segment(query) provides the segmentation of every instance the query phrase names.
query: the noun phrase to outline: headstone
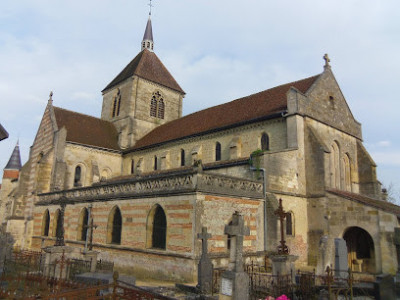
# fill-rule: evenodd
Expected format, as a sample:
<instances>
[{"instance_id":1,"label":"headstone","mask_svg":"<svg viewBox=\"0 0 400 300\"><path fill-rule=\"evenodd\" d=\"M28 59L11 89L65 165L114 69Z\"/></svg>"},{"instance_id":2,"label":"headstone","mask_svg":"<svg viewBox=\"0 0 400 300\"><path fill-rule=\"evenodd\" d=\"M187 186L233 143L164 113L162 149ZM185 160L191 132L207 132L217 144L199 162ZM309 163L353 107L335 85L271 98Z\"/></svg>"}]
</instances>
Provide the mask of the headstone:
<instances>
[{"instance_id":1,"label":"headstone","mask_svg":"<svg viewBox=\"0 0 400 300\"><path fill-rule=\"evenodd\" d=\"M208 244L207 239L211 238L211 234L207 233L207 228L202 226L202 232L198 234L198 239L202 239L202 254L198 266L198 287L201 293L208 295L212 294L213 280L213 266L211 261L208 255Z\"/></svg>"},{"instance_id":2,"label":"headstone","mask_svg":"<svg viewBox=\"0 0 400 300\"><path fill-rule=\"evenodd\" d=\"M381 274L383 275L378 275L376 278L376 282L374 283L375 297L376 300L396 300L395 289L394 277L388 274Z\"/></svg>"},{"instance_id":3,"label":"headstone","mask_svg":"<svg viewBox=\"0 0 400 300\"><path fill-rule=\"evenodd\" d=\"M229 264L228 271L224 272L221 276L220 300L232 299L235 300L249 300L249 278L247 274L243 269L243 246L244 236L249 235L250 231L248 227L245 228L243 216L238 213L240 212L235 212L232 217L232 224L225 226L224 233L231 236L230 262Z\"/></svg>"},{"instance_id":4,"label":"headstone","mask_svg":"<svg viewBox=\"0 0 400 300\"><path fill-rule=\"evenodd\" d=\"M347 278L348 276L348 254L346 242L344 239L340 238L335 238L334 242L335 244L335 276L338 277L343 278Z\"/></svg>"}]
</instances>

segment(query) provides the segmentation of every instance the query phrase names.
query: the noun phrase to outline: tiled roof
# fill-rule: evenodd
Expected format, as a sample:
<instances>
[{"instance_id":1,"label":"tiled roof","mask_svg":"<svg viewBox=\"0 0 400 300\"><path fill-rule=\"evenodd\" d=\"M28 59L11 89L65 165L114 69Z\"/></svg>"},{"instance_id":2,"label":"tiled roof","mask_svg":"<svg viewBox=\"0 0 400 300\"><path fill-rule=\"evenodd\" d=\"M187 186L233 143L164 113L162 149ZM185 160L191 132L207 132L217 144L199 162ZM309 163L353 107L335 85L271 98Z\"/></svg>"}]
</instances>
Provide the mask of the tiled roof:
<instances>
[{"instance_id":1,"label":"tiled roof","mask_svg":"<svg viewBox=\"0 0 400 300\"><path fill-rule=\"evenodd\" d=\"M119 73L115 79L110 82L102 92L111 88L130 77L136 75L140 77L160 84L184 94L184 92L154 52L144 49Z\"/></svg>"},{"instance_id":2,"label":"tiled roof","mask_svg":"<svg viewBox=\"0 0 400 300\"><path fill-rule=\"evenodd\" d=\"M378 200L362 195L340 190L334 189L327 189L327 193L328 192L332 194L340 196L350 200L358 202L362 204L376 208L396 215L400 217L400 206L398 206L392 203L382 200Z\"/></svg>"},{"instance_id":3,"label":"tiled roof","mask_svg":"<svg viewBox=\"0 0 400 300\"><path fill-rule=\"evenodd\" d=\"M255 120L262 119L277 113L284 112L287 108L287 98L286 94L292 86L304 94L320 75L318 75L298 81L289 83L223 104L200 111L170 122L156 128L141 139L136 143L133 149L137 149L187 137L239 124L243 124Z\"/></svg>"},{"instance_id":4,"label":"tiled roof","mask_svg":"<svg viewBox=\"0 0 400 300\"><path fill-rule=\"evenodd\" d=\"M115 150L119 150L118 141L118 134L113 124L107 121L97 118L56 107L54 107L54 111L58 128L66 127L67 133L66 140L80 144Z\"/></svg>"}]
</instances>

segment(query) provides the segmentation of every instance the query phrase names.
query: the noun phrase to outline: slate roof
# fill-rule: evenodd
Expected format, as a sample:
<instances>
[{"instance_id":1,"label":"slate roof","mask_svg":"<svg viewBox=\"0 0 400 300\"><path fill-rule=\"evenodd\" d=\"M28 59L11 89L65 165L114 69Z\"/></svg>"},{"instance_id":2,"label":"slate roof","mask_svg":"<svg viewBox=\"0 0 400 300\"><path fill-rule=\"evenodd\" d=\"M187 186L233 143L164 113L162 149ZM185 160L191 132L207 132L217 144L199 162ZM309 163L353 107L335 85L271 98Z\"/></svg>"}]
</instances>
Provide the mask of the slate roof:
<instances>
[{"instance_id":1,"label":"slate roof","mask_svg":"<svg viewBox=\"0 0 400 300\"><path fill-rule=\"evenodd\" d=\"M66 127L67 133L66 140L80 144L115 150L119 150L118 141L118 134L114 125L107 121L97 118L56 107L53 107L58 128Z\"/></svg>"},{"instance_id":2,"label":"slate roof","mask_svg":"<svg viewBox=\"0 0 400 300\"><path fill-rule=\"evenodd\" d=\"M386 201L373 199L369 197L362 195L340 190L334 189L327 189L327 193L328 192L332 194L337 195L356 202L382 210L386 212L394 214L400 217L400 206L398 206L392 203Z\"/></svg>"},{"instance_id":3,"label":"slate roof","mask_svg":"<svg viewBox=\"0 0 400 300\"><path fill-rule=\"evenodd\" d=\"M151 20L150 16L149 16L146 27L145 32L143 37L143 41L148 40L149 40L153 41L153 37L152 28Z\"/></svg>"},{"instance_id":4,"label":"slate roof","mask_svg":"<svg viewBox=\"0 0 400 300\"><path fill-rule=\"evenodd\" d=\"M144 49L104 88L102 92L103 92L115 86L119 83L135 75L148 80L155 82L184 94L186 94L179 85L154 52Z\"/></svg>"},{"instance_id":5,"label":"slate roof","mask_svg":"<svg viewBox=\"0 0 400 300\"><path fill-rule=\"evenodd\" d=\"M9 134L8 133L2 125L0 123L0 141L5 139L8 138Z\"/></svg>"},{"instance_id":6,"label":"slate roof","mask_svg":"<svg viewBox=\"0 0 400 300\"><path fill-rule=\"evenodd\" d=\"M131 150L142 148L184 138L218 130L232 126L243 124L268 118L275 114L279 114L287 110L287 98L286 94L292 86L304 94L317 79L321 75L317 75L302 80L285 84L223 104L206 109L183 117L172 121L156 128L139 140Z\"/></svg>"},{"instance_id":7,"label":"slate roof","mask_svg":"<svg viewBox=\"0 0 400 300\"><path fill-rule=\"evenodd\" d=\"M19 144L17 143L7 164L5 168L5 170L20 170L22 166L21 161L19 146Z\"/></svg>"}]
</instances>

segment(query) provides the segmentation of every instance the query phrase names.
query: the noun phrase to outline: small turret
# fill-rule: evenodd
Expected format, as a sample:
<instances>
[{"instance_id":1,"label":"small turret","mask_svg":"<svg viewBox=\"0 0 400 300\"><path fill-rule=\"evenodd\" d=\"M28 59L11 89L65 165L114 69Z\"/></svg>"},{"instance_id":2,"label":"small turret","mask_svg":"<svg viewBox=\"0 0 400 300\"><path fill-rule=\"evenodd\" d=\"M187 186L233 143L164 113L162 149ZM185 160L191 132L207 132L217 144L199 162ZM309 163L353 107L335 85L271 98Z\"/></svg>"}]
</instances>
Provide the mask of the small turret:
<instances>
[{"instance_id":1,"label":"small turret","mask_svg":"<svg viewBox=\"0 0 400 300\"><path fill-rule=\"evenodd\" d=\"M21 160L19 147L19 143L18 141L7 164L4 170L3 178L12 178L10 179L18 178L19 174L19 172L22 166L21 164Z\"/></svg>"}]
</instances>

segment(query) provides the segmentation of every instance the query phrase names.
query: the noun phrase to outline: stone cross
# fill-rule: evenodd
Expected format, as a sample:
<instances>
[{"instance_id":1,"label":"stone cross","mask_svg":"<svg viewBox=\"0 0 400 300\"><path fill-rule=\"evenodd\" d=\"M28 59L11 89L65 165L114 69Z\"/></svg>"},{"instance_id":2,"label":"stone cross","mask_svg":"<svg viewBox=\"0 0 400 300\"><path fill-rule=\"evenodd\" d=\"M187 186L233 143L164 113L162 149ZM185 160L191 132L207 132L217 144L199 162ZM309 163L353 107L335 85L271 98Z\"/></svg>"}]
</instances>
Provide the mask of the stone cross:
<instances>
[{"instance_id":1,"label":"stone cross","mask_svg":"<svg viewBox=\"0 0 400 300\"><path fill-rule=\"evenodd\" d=\"M91 251L93 248L93 230L97 228L97 225L94 225L94 221L92 211L92 207L90 204L89 208L88 217L88 225L84 226L84 228L90 229L86 232L85 251L86 253L87 249Z\"/></svg>"},{"instance_id":2,"label":"stone cross","mask_svg":"<svg viewBox=\"0 0 400 300\"><path fill-rule=\"evenodd\" d=\"M65 246L64 237L64 216L66 205L65 203L61 203L61 208L59 217L57 221L57 225L56 228L60 228L60 230L56 232L56 241L55 246Z\"/></svg>"},{"instance_id":3,"label":"stone cross","mask_svg":"<svg viewBox=\"0 0 400 300\"><path fill-rule=\"evenodd\" d=\"M204 256L208 254L208 239L212 237L207 231L207 229L206 227L202 227L202 232L197 234L198 239L201 239L202 241L202 256Z\"/></svg>"},{"instance_id":4,"label":"stone cross","mask_svg":"<svg viewBox=\"0 0 400 300\"><path fill-rule=\"evenodd\" d=\"M202 294L212 294L213 280L213 266L211 261L208 255L208 246L207 239L211 238L211 234L207 233L207 228L202 226L202 232L197 235L198 239L202 239L202 252L200 260L198 266L198 287Z\"/></svg>"},{"instance_id":5,"label":"stone cross","mask_svg":"<svg viewBox=\"0 0 400 300\"><path fill-rule=\"evenodd\" d=\"M243 246L244 236L251 234L249 228L244 225L244 220L242 215L237 211L232 215L232 225L226 225L225 228L224 233L230 235L231 237L230 261L229 268L231 271L238 272L243 272Z\"/></svg>"},{"instance_id":6,"label":"stone cross","mask_svg":"<svg viewBox=\"0 0 400 300\"><path fill-rule=\"evenodd\" d=\"M279 206L277 210L275 211L275 215L277 215L278 216L280 220L280 224L281 238L280 244L278 247L278 254L283 255L281 254L285 255L289 254L289 249L286 244L286 242L284 238L284 220L286 217L287 212L283 210L282 201L282 199L279 199Z\"/></svg>"},{"instance_id":7,"label":"stone cross","mask_svg":"<svg viewBox=\"0 0 400 300\"><path fill-rule=\"evenodd\" d=\"M150 3L148 4L150 8L149 15L151 15L151 11L153 6L152 4L152 0L150 0Z\"/></svg>"},{"instance_id":8,"label":"stone cross","mask_svg":"<svg viewBox=\"0 0 400 300\"><path fill-rule=\"evenodd\" d=\"M325 54L323 57L324 61L325 59L325 64L326 68L328 66L330 66L329 62L330 64L330 59L328 55L329 54Z\"/></svg>"},{"instance_id":9,"label":"stone cross","mask_svg":"<svg viewBox=\"0 0 400 300\"><path fill-rule=\"evenodd\" d=\"M63 273L64 267L70 265L71 263L71 261L70 260L65 258L65 250L63 250L62 254L60 259L57 259L53 262L57 265L58 263L60 266L60 270L59 268L60 275L59 279L62 279L62 277L66 277L64 278L67 279L67 274L64 275Z\"/></svg>"}]
</instances>

